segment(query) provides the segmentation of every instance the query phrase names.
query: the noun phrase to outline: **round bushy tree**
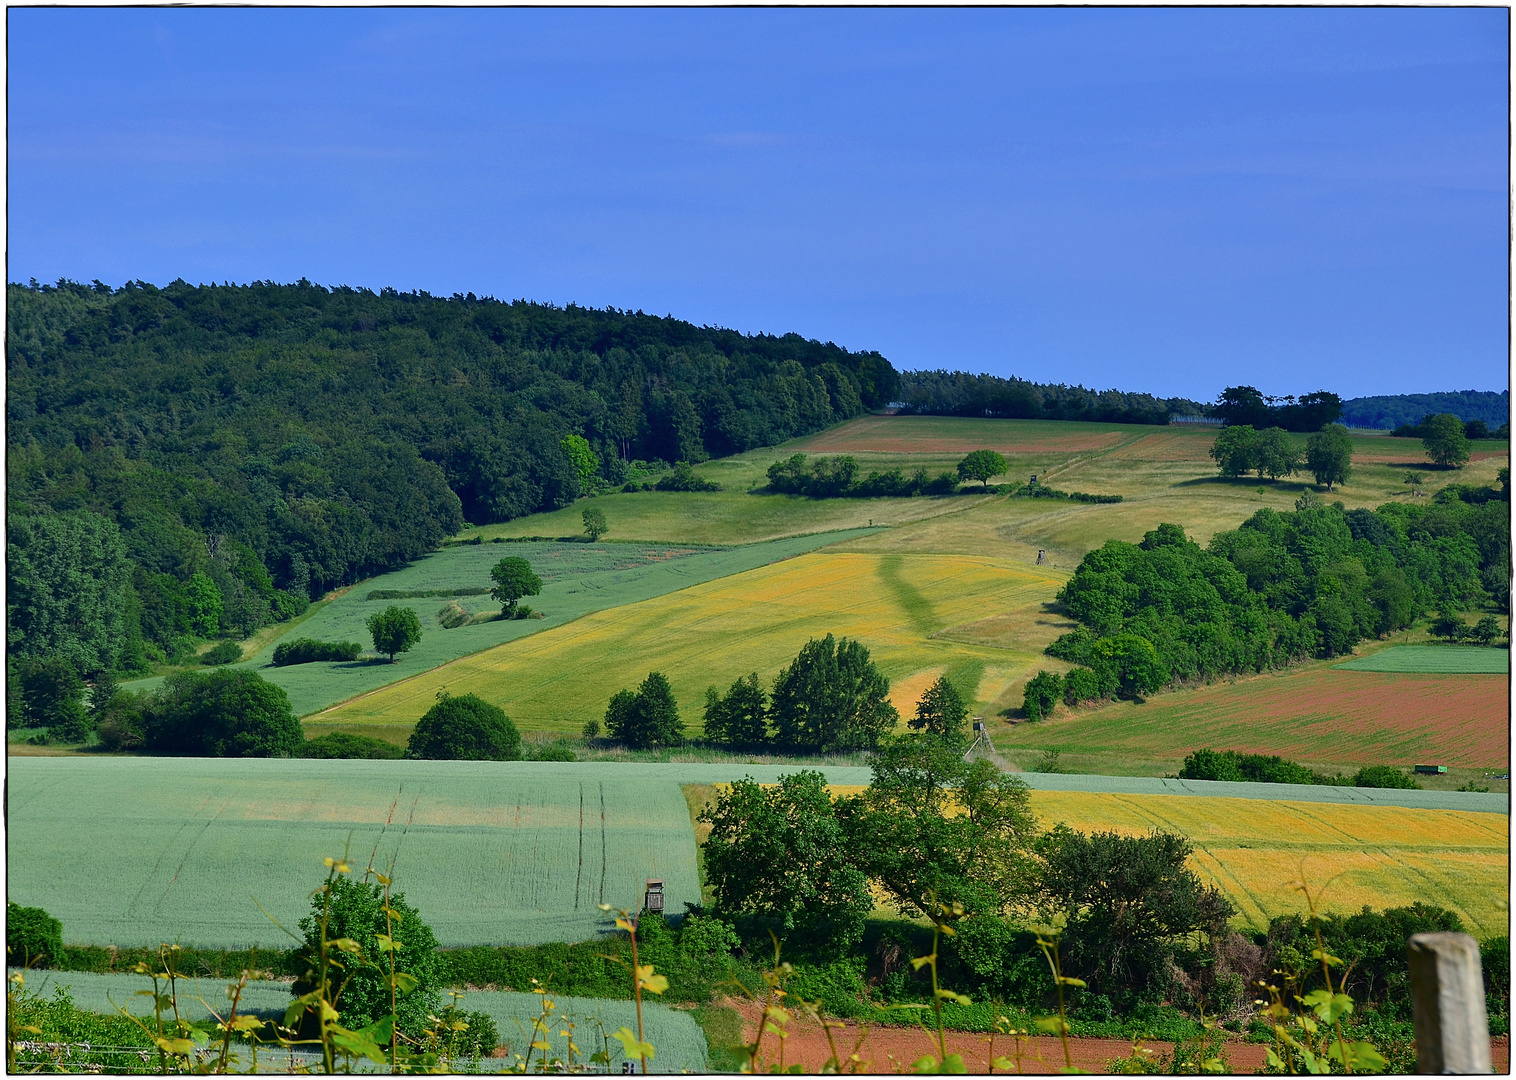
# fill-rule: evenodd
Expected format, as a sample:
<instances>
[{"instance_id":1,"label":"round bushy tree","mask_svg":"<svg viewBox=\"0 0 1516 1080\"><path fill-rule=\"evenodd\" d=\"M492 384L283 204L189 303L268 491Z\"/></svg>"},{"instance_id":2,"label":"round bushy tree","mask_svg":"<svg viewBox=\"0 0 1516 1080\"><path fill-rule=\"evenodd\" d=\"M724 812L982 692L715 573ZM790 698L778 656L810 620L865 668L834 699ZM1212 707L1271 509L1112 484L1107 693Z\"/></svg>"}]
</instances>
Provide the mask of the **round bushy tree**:
<instances>
[{"instance_id":1,"label":"round bushy tree","mask_svg":"<svg viewBox=\"0 0 1516 1080\"><path fill-rule=\"evenodd\" d=\"M541 593L542 582L532 569L528 559L516 556L509 556L501 559L491 570L491 577L497 584L491 591L491 596L502 604L502 614L509 618L514 612L518 601L524 597L537 595Z\"/></svg>"},{"instance_id":2,"label":"round bushy tree","mask_svg":"<svg viewBox=\"0 0 1516 1080\"><path fill-rule=\"evenodd\" d=\"M1027 682L1024 689L1023 710L1029 720L1040 720L1051 714L1061 698L1063 691L1063 680L1056 672L1040 671Z\"/></svg>"},{"instance_id":3,"label":"round bushy tree","mask_svg":"<svg viewBox=\"0 0 1516 1080\"><path fill-rule=\"evenodd\" d=\"M985 449L980 449L969 453L957 466L958 476L965 481L978 479L986 486L989 478L1006 473L1009 467L1005 458L996 451Z\"/></svg>"},{"instance_id":4,"label":"round bushy tree","mask_svg":"<svg viewBox=\"0 0 1516 1080\"><path fill-rule=\"evenodd\" d=\"M154 700L144 707L142 716L143 742L148 750L157 754L212 757L295 757L304 743L303 729L294 715L285 691L251 671L223 669L205 673L185 673L169 676Z\"/></svg>"},{"instance_id":5,"label":"round bushy tree","mask_svg":"<svg viewBox=\"0 0 1516 1080\"><path fill-rule=\"evenodd\" d=\"M444 976L434 933L401 893L390 894L389 906L394 915L387 922L381 885L337 876L330 884L330 906L325 933L329 955L346 966L329 972L333 992L339 984L342 992L335 1002L343 1028L362 1028L391 1013L388 955L379 948L379 934L395 940L395 970L416 979L415 989L400 997L395 1007L398 1030L416 1038L428 1027L428 1016L440 1012L439 987L443 984ZM319 890L312 898L311 913L299 923L305 941L297 956L296 970L300 973L291 989L296 998L314 989L319 973L319 951L322 915L327 903L326 890ZM358 944L359 953L338 950L329 944L344 937Z\"/></svg>"},{"instance_id":6,"label":"round bushy tree","mask_svg":"<svg viewBox=\"0 0 1516 1080\"><path fill-rule=\"evenodd\" d=\"M6 918L7 964L13 966L57 966L63 959L62 925L60 921L39 907L25 907L8 901Z\"/></svg>"},{"instance_id":7,"label":"round bushy tree","mask_svg":"<svg viewBox=\"0 0 1516 1080\"><path fill-rule=\"evenodd\" d=\"M1419 789L1420 785L1413 780L1407 772L1393 766L1379 765L1363 767L1354 777L1354 786L1369 788L1412 789Z\"/></svg>"},{"instance_id":8,"label":"round bushy tree","mask_svg":"<svg viewBox=\"0 0 1516 1080\"><path fill-rule=\"evenodd\" d=\"M500 708L470 694L454 697L444 693L415 726L408 744L407 756L414 759L459 760L521 760L520 735L515 725Z\"/></svg>"},{"instance_id":9,"label":"round bushy tree","mask_svg":"<svg viewBox=\"0 0 1516 1080\"><path fill-rule=\"evenodd\" d=\"M954 686L945 676L938 678L924 694L918 703L915 716L908 721L908 725L912 730L923 731L952 740L961 740L965 738L964 724L967 714L967 706Z\"/></svg>"},{"instance_id":10,"label":"round bushy tree","mask_svg":"<svg viewBox=\"0 0 1516 1080\"><path fill-rule=\"evenodd\" d=\"M366 620L366 626L372 637L375 650L388 655L392 664L397 653L408 651L419 641L422 635L418 617L412 608L391 605L382 612L375 613Z\"/></svg>"}]
</instances>

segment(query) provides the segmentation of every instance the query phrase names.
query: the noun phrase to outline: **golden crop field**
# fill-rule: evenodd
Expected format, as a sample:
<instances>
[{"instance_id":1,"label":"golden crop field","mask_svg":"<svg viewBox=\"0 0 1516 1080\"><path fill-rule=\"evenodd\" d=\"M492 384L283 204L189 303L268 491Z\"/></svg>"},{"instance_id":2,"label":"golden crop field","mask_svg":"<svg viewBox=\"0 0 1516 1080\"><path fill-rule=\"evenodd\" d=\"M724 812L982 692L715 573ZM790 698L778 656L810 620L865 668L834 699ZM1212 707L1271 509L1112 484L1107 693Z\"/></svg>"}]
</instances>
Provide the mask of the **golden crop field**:
<instances>
[{"instance_id":1,"label":"golden crop field","mask_svg":"<svg viewBox=\"0 0 1516 1080\"><path fill-rule=\"evenodd\" d=\"M1477 937L1499 932L1507 925L1509 894L1509 816L1500 814L1327 803L1195 796L1032 791L1030 802L1045 829L1061 822L1080 832L1111 831L1136 835L1157 828L1185 836L1194 846L1193 866L1202 879L1226 892L1245 923L1262 930L1273 916L1306 911L1304 896L1291 883L1304 879L1321 897L1321 911L1353 914L1366 904L1376 909L1426 902L1454 911ZM863 787L832 786L835 795L860 793Z\"/></svg>"},{"instance_id":2,"label":"golden crop field","mask_svg":"<svg viewBox=\"0 0 1516 1080\"><path fill-rule=\"evenodd\" d=\"M809 639L830 633L863 641L884 673L910 695L924 689L939 672L947 672L985 702L998 697L1005 683L1044 661L1040 650L1066 628L1066 621L1042 611L1068 575L1059 571L983 556L914 556L817 552L639 603L594 613L569 624L478 653L309 717L307 728L314 733L336 726L372 731L382 726L413 725L444 688L451 694L474 693L502 707L523 730L575 734L587 719L600 718L612 693L635 686L653 669L669 677L687 727L698 732L706 687L725 688L751 670L770 682ZM1017 629L1015 646L999 648L956 638L953 629L980 621L990 612L1003 614ZM896 702L905 714L914 706L914 698Z\"/></svg>"}]
</instances>

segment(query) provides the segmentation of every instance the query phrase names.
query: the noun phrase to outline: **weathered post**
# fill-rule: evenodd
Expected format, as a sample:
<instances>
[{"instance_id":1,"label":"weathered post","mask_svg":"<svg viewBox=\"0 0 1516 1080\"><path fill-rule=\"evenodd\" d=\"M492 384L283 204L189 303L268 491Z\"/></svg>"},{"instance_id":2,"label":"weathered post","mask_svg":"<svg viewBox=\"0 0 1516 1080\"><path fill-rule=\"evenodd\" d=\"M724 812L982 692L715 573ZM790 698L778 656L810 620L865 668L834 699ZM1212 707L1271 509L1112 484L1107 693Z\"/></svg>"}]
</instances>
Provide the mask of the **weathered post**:
<instances>
[{"instance_id":1,"label":"weathered post","mask_svg":"<svg viewBox=\"0 0 1516 1080\"><path fill-rule=\"evenodd\" d=\"M1490 1045L1478 943L1468 934L1440 932L1412 935L1407 946L1418 1072L1424 1074L1489 1074L1491 1070Z\"/></svg>"}]
</instances>

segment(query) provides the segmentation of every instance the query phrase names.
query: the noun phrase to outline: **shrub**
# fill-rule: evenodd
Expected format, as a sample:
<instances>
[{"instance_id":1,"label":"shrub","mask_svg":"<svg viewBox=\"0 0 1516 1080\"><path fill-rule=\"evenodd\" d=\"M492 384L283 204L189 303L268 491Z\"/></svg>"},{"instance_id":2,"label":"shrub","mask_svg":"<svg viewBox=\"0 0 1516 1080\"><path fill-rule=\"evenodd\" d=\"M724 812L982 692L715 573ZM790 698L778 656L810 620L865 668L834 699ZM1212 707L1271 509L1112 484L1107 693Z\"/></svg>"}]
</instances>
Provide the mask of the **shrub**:
<instances>
[{"instance_id":1,"label":"shrub","mask_svg":"<svg viewBox=\"0 0 1516 1080\"><path fill-rule=\"evenodd\" d=\"M307 740L301 747L298 756L315 759L399 759L405 756L404 748L380 739L343 732L331 732L318 738Z\"/></svg>"},{"instance_id":2,"label":"shrub","mask_svg":"<svg viewBox=\"0 0 1516 1080\"><path fill-rule=\"evenodd\" d=\"M183 673L170 676L152 699L145 702L142 717L144 746L155 754L214 757L290 757L299 752L305 737L284 690L264 680L253 671L224 669L205 673Z\"/></svg>"},{"instance_id":3,"label":"shrub","mask_svg":"<svg viewBox=\"0 0 1516 1080\"><path fill-rule=\"evenodd\" d=\"M243 655L241 647L235 642L228 640L223 640L201 656L201 664L208 666L219 666L237 662L241 660Z\"/></svg>"},{"instance_id":4,"label":"shrub","mask_svg":"<svg viewBox=\"0 0 1516 1080\"><path fill-rule=\"evenodd\" d=\"M286 666L313 662L334 661L355 661L361 653L361 644L354 642L324 642L307 638L302 638L275 646L271 661L273 666Z\"/></svg>"},{"instance_id":5,"label":"shrub","mask_svg":"<svg viewBox=\"0 0 1516 1080\"><path fill-rule=\"evenodd\" d=\"M472 694L454 697L444 692L436 703L418 722L409 740L407 756L414 759L455 760L517 760L521 758L519 732L513 723L499 707L488 703Z\"/></svg>"},{"instance_id":6,"label":"shrub","mask_svg":"<svg viewBox=\"0 0 1516 1080\"><path fill-rule=\"evenodd\" d=\"M591 719L586 721L582 728L582 734L585 739L594 739L599 737L601 733L601 724L599 720L595 719Z\"/></svg>"},{"instance_id":7,"label":"shrub","mask_svg":"<svg viewBox=\"0 0 1516 1080\"><path fill-rule=\"evenodd\" d=\"M6 914L7 964L13 966L55 966L63 960L62 923L40 907L25 907L8 901Z\"/></svg>"},{"instance_id":8,"label":"shrub","mask_svg":"<svg viewBox=\"0 0 1516 1080\"><path fill-rule=\"evenodd\" d=\"M658 480L654 488L659 491L692 492L721 491L721 484L706 479L694 473L689 462L677 462L673 471Z\"/></svg>"},{"instance_id":9,"label":"shrub","mask_svg":"<svg viewBox=\"0 0 1516 1080\"><path fill-rule=\"evenodd\" d=\"M1035 721L1040 720L1051 714L1063 692L1063 680L1057 673L1045 671L1041 671L1028 681L1024 689L1023 709L1028 719Z\"/></svg>"},{"instance_id":10,"label":"shrub","mask_svg":"<svg viewBox=\"0 0 1516 1080\"><path fill-rule=\"evenodd\" d=\"M1352 786L1370 788L1409 789L1419 789L1420 785L1413 780L1409 774L1395 767L1381 765L1362 768L1354 777Z\"/></svg>"},{"instance_id":11,"label":"shrub","mask_svg":"<svg viewBox=\"0 0 1516 1080\"><path fill-rule=\"evenodd\" d=\"M392 936L396 941L395 969L416 979L416 987L397 1001L398 1029L410 1036L419 1036L428 1025L428 1016L440 1012L439 989L443 974L434 934L400 892L389 897L389 907L400 916L390 925L385 917L383 891L378 884L339 877L331 882L330 907L326 936L329 943L345 937L357 943L365 963L348 962L348 971L332 973L343 986L339 1003L342 1024L357 1030L391 1013L391 993L388 983L388 956L378 950L377 935ZM312 897L311 914L299 921L305 942L296 959L298 975L291 991L298 997L314 989L319 945L320 922L326 898L322 890ZM329 954L349 958L329 945Z\"/></svg>"},{"instance_id":12,"label":"shrub","mask_svg":"<svg viewBox=\"0 0 1516 1080\"><path fill-rule=\"evenodd\" d=\"M536 748L531 756L531 760L547 762L574 762L578 760L577 755L570 747L560 741L542 745Z\"/></svg>"},{"instance_id":13,"label":"shrub","mask_svg":"<svg viewBox=\"0 0 1516 1080\"><path fill-rule=\"evenodd\" d=\"M1063 699L1066 705L1072 706L1091 700L1098 699L1104 696L1099 677L1093 670L1083 667L1077 667L1065 675Z\"/></svg>"}]
</instances>

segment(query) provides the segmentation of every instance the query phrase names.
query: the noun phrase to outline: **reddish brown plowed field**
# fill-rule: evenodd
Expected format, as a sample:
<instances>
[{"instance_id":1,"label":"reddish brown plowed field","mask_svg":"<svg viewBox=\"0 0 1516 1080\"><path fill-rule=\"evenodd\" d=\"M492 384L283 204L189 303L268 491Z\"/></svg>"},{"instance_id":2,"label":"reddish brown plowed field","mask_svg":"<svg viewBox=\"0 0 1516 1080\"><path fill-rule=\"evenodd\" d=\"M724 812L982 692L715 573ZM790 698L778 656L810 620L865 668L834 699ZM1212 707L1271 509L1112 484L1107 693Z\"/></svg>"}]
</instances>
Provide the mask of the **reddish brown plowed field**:
<instances>
[{"instance_id":1,"label":"reddish brown plowed field","mask_svg":"<svg viewBox=\"0 0 1516 1080\"><path fill-rule=\"evenodd\" d=\"M1096 709L1071 712L1061 709L1052 720L1036 725L1018 725L1009 741L1018 746L1129 751L1147 756L1183 756L1199 746L1278 755L1313 763L1353 765L1428 760L1459 767L1492 768L1509 766L1509 677L1501 675L1407 675L1336 670L1320 666L1156 695L1144 704L1118 703Z\"/></svg>"},{"instance_id":2,"label":"reddish brown plowed field","mask_svg":"<svg viewBox=\"0 0 1516 1080\"><path fill-rule=\"evenodd\" d=\"M944 419L939 417L867 416L790 445L802 451L815 453L872 452L888 453L959 454L986 447L1010 455L1043 454L1068 455L1110 448L1130 437L1130 431L1101 429L1092 425L1058 424L1042 421Z\"/></svg>"},{"instance_id":3,"label":"reddish brown plowed field","mask_svg":"<svg viewBox=\"0 0 1516 1080\"><path fill-rule=\"evenodd\" d=\"M912 1028L872 1027L857 1055L866 1065L859 1071L875 1073L903 1073L924 1054L938 1055L934 1037ZM832 1053L824 1033L814 1024L798 1020L790 1024L788 1037L784 1041L784 1065L801 1064L807 1073L816 1073ZM1132 1043L1117 1039L1078 1038L1069 1040L1074 1066L1086 1071L1105 1074L1109 1061L1131 1055ZM1055 1038L1039 1037L1022 1041L1021 1071L1030 1074L1051 1074L1063 1069L1065 1061L1060 1040ZM949 1032L947 1038L949 1053L960 1053L970 1073L987 1073L991 1052L987 1034ZM1266 1046L1232 1041L1225 1046L1233 1073L1253 1073L1265 1062ZM840 1056L848 1057L862 1029L850 1023L845 1030L833 1033ZM758 1010L749 1004L736 1007L746 1020L745 1037L750 1041L756 1034ZM1015 1058L1015 1040L997 1036L992 1056ZM778 1065L778 1041L770 1034L761 1053L764 1064ZM1172 1048L1167 1042L1144 1043L1160 1061Z\"/></svg>"}]
</instances>

